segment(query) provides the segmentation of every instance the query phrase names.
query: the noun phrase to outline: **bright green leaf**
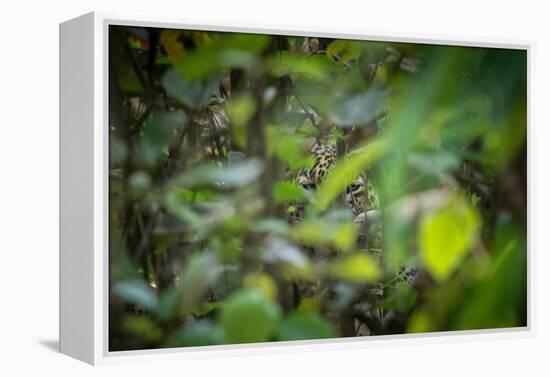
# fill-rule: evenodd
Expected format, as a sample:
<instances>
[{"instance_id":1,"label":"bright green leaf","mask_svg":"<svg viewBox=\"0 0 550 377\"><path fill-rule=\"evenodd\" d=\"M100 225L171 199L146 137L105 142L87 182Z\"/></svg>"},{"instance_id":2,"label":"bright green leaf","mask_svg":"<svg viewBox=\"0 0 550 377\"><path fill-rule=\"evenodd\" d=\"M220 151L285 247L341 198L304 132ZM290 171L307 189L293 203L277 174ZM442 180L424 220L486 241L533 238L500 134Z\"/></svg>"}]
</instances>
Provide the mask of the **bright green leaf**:
<instances>
[{"instance_id":1,"label":"bright green leaf","mask_svg":"<svg viewBox=\"0 0 550 377\"><path fill-rule=\"evenodd\" d=\"M273 152L278 159L286 163L290 169L294 170L309 167L313 164L314 160L310 154L304 152L304 148L302 145L301 140L294 135L286 134L277 127L271 127L269 134L270 151Z\"/></svg>"},{"instance_id":2,"label":"bright green leaf","mask_svg":"<svg viewBox=\"0 0 550 377\"><path fill-rule=\"evenodd\" d=\"M227 343L246 343L261 342L270 340L276 331L279 320L281 314L279 306L263 295L259 290L253 289L239 291L227 299L222 309L220 320L225 332L225 339Z\"/></svg>"},{"instance_id":3,"label":"bright green leaf","mask_svg":"<svg viewBox=\"0 0 550 377\"><path fill-rule=\"evenodd\" d=\"M278 203L288 202L289 201L296 201L303 200L305 197L304 189L300 186L296 184L291 182L287 182L279 181L274 184L273 191L274 200Z\"/></svg>"},{"instance_id":4,"label":"bright green leaf","mask_svg":"<svg viewBox=\"0 0 550 377\"><path fill-rule=\"evenodd\" d=\"M422 261L430 273L438 280L443 280L447 279L460 263L471 248L476 240L479 230L480 222L479 217L475 209L462 198L455 198L449 202L446 206L435 212L424 217L420 225L418 238L421 252Z\"/></svg>"},{"instance_id":5,"label":"bright green leaf","mask_svg":"<svg viewBox=\"0 0 550 377\"><path fill-rule=\"evenodd\" d=\"M334 238L334 243L338 250L346 252L351 250L355 247L357 238L357 227L352 223L344 223L337 227L335 231Z\"/></svg>"},{"instance_id":6,"label":"bright green leaf","mask_svg":"<svg viewBox=\"0 0 550 377\"><path fill-rule=\"evenodd\" d=\"M335 278L355 282L374 282L380 279L382 275L381 270L372 257L363 252L359 253L348 255L337 259L330 263L327 270L328 273Z\"/></svg>"},{"instance_id":7,"label":"bright green leaf","mask_svg":"<svg viewBox=\"0 0 550 377\"><path fill-rule=\"evenodd\" d=\"M277 286L275 282L271 276L265 273L250 273L245 275L243 279L243 287L250 289L258 289L268 298L274 301L277 297Z\"/></svg>"},{"instance_id":8,"label":"bright green leaf","mask_svg":"<svg viewBox=\"0 0 550 377\"><path fill-rule=\"evenodd\" d=\"M318 339L335 338L337 335L331 323L326 319L317 314L310 312L305 312L301 313L292 314L287 317L281 322L278 333L278 339L283 341L296 340Z\"/></svg>"},{"instance_id":9,"label":"bright green leaf","mask_svg":"<svg viewBox=\"0 0 550 377\"><path fill-rule=\"evenodd\" d=\"M238 97L232 98L227 102L226 107L228 116L231 122L231 128L233 139L239 146L246 147L246 125L250 118L254 113L256 106L253 98L249 95L242 95Z\"/></svg>"}]
</instances>

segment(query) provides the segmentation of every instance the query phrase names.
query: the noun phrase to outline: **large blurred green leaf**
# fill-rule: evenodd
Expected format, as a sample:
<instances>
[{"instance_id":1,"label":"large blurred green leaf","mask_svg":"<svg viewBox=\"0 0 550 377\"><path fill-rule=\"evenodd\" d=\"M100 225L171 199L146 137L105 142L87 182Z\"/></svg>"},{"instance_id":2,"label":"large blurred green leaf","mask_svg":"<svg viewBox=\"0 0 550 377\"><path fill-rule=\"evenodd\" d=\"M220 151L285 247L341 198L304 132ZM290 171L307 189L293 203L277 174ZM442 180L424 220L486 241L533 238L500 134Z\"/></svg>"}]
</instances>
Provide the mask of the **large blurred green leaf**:
<instances>
[{"instance_id":1,"label":"large blurred green leaf","mask_svg":"<svg viewBox=\"0 0 550 377\"><path fill-rule=\"evenodd\" d=\"M461 51L453 47L437 46L426 46L422 48L423 62L422 70L414 75L402 80L395 81L391 91L399 91L399 100L392 101L388 117L384 122L384 138L388 144L388 153L384 156L383 167L377 186L382 203L389 203L408 194L410 168L407 163L409 155L419 143L419 138L429 125L428 121L433 111L438 111L442 108L449 108L441 105L442 101L457 90L458 80L450 80L456 77L454 65ZM410 252L410 244L415 241L411 237L414 233L413 224L404 224L400 218L392 213L387 213L383 218L384 233L392 236L384 238L385 264L387 271L395 272L408 256ZM452 96L450 98L453 108L463 101L462 96Z\"/></svg>"},{"instance_id":2,"label":"large blurred green leaf","mask_svg":"<svg viewBox=\"0 0 550 377\"><path fill-rule=\"evenodd\" d=\"M323 247L331 246L336 248L340 251L345 252L352 250L355 246L357 238L357 230L353 222L344 220L340 221L331 220L329 217L318 219L309 218L293 227L291 230L291 237L298 242L308 245Z\"/></svg>"},{"instance_id":3,"label":"large blurred green leaf","mask_svg":"<svg viewBox=\"0 0 550 377\"><path fill-rule=\"evenodd\" d=\"M135 280L124 281L114 284L112 291L124 300L125 302L135 304L140 306L147 310L155 310L158 303L158 299L156 294L149 285L147 285L145 281L138 279L133 279Z\"/></svg>"},{"instance_id":4,"label":"large blurred green leaf","mask_svg":"<svg viewBox=\"0 0 550 377\"><path fill-rule=\"evenodd\" d=\"M212 74L220 73L222 70L230 68L248 68L254 64L258 55L265 47L269 42L269 37L265 35L245 34L238 33L212 40L212 42L199 47L197 49L188 51L177 59L175 66L178 72L184 77L190 79L200 79L205 78Z\"/></svg>"},{"instance_id":5,"label":"large blurred green leaf","mask_svg":"<svg viewBox=\"0 0 550 377\"><path fill-rule=\"evenodd\" d=\"M329 56L333 56L339 61L347 62L353 59L358 59L361 55L366 47L365 43L361 41L345 40L338 40L331 42L327 49L327 53Z\"/></svg>"},{"instance_id":6,"label":"large blurred green leaf","mask_svg":"<svg viewBox=\"0 0 550 377\"><path fill-rule=\"evenodd\" d=\"M306 255L296 246L282 238L276 237L269 237L266 241L264 246L262 249L262 258L264 262L280 266L292 275L299 275L306 278L311 272L311 266L310 261Z\"/></svg>"},{"instance_id":7,"label":"large blurred green leaf","mask_svg":"<svg viewBox=\"0 0 550 377\"><path fill-rule=\"evenodd\" d=\"M339 279L355 282L374 282L380 279L382 275L381 271L374 259L364 252L353 253L339 258L329 263L327 271L332 277Z\"/></svg>"},{"instance_id":8,"label":"large blurred green leaf","mask_svg":"<svg viewBox=\"0 0 550 377\"><path fill-rule=\"evenodd\" d=\"M372 87L363 93L353 94L344 97L337 101L332 110L329 116L331 121L337 125L344 127L361 126L367 125L379 115L384 109L387 96L387 91L376 87Z\"/></svg>"},{"instance_id":9,"label":"large blurred green leaf","mask_svg":"<svg viewBox=\"0 0 550 377\"><path fill-rule=\"evenodd\" d=\"M479 217L476 211L468 202L458 197L451 200L447 205L436 212L428 215L424 217L420 225L418 237L421 253L421 257L425 266L428 270L436 279L441 280L447 279L460 263L471 248L476 240L479 230L480 222Z\"/></svg>"},{"instance_id":10,"label":"large blurred green leaf","mask_svg":"<svg viewBox=\"0 0 550 377\"><path fill-rule=\"evenodd\" d=\"M323 79L329 74L332 63L327 57L323 55L305 56L286 51L281 51L280 53L270 59L267 64L272 73L276 76L282 76L290 74L299 74L310 78Z\"/></svg>"},{"instance_id":11,"label":"large blurred green leaf","mask_svg":"<svg viewBox=\"0 0 550 377\"><path fill-rule=\"evenodd\" d=\"M217 260L216 256L210 253L203 252L203 253L193 255L187 264L181 276L178 288L179 309L182 314L191 312L200 300L209 287L216 282L221 273L221 269Z\"/></svg>"},{"instance_id":12,"label":"large blurred green leaf","mask_svg":"<svg viewBox=\"0 0 550 377\"><path fill-rule=\"evenodd\" d=\"M174 141L174 132L182 129L186 126L188 119L185 113L178 111L172 112L164 112L152 114L145 122L139 146L139 155L141 162L147 165L152 165L158 162L163 156L164 150Z\"/></svg>"},{"instance_id":13,"label":"large blurred green leaf","mask_svg":"<svg viewBox=\"0 0 550 377\"><path fill-rule=\"evenodd\" d=\"M296 340L318 339L335 338L337 335L331 323L326 319L315 313L295 313L284 318L279 327L278 334L278 339L283 341Z\"/></svg>"},{"instance_id":14,"label":"large blurred green leaf","mask_svg":"<svg viewBox=\"0 0 550 377\"><path fill-rule=\"evenodd\" d=\"M314 161L313 157L308 153L304 151L303 141L296 135L287 133L283 126L270 126L268 129L268 149L269 153L273 153L278 159L286 163L290 169L295 170L308 167L312 165Z\"/></svg>"},{"instance_id":15,"label":"large blurred green leaf","mask_svg":"<svg viewBox=\"0 0 550 377\"><path fill-rule=\"evenodd\" d=\"M129 92L138 92L138 93L143 91L143 87L136 74L134 70L130 69L125 75L120 76L119 80L119 84L122 90Z\"/></svg>"},{"instance_id":16,"label":"large blurred green leaf","mask_svg":"<svg viewBox=\"0 0 550 377\"><path fill-rule=\"evenodd\" d=\"M163 345L165 347L178 347L201 346L214 345L223 344L224 338L223 330L219 325L215 324L208 320L202 320L194 323L185 328L175 332L171 335Z\"/></svg>"},{"instance_id":17,"label":"large blurred green leaf","mask_svg":"<svg viewBox=\"0 0 550 377\"><path fill-rule=\"evenodd\" d=\"M243 277L243 287L247 289L254 289L258 290L262 292L264 296L272 300L276 300L278 293L277 285L273 278L267 273L249 273Z\"/></svg>"},{"instance_id":18,"label":"large blurred green leaf","mask_svg":"<svg viewBox=\"0 0 550 377\"><path fill-rule=\"evenodd\" d=\"M159 341L163 337L163 333L162 329L156 324L154 320L144 316L136 316L128 315L123 318L122 323L125 330L144 339L148 341L155 342Z\"/></svg>"},{"instance_id":19,"label":"large blurred green leaf","mask_svg":"<svg viewBox=\"0 0 550 377\"><path fill-rule=\"evenodd\" d=\"M255 113L256 105L252 96L245 94L240 96L231 98L226 104L227 113L231 123L231 129L233 140L238 145L242 147L246 147L246 125L250 118Z\"/></svg>"},{"instance_id":20,"label":"large blurred green leaf","mask_svg":"<svg viewBox=\"0 0 550 377\"><path fill-rule=\"evenodd\" d=\"M222 309L220 320L225 332L225 339L227 343L249 343L267 341L271 339L275 332L281 315L279 306L263 295L260 290L252 289L239 291L227 299Z\"/></svg>"},{"instance_id":21,"label":"large blurred green leaf","mask_svg":"<svg viewBox=\"0 0 550 377\"><path fill-rule=\"evenodd\" d=\"M228 189L246 185L256 180L263 171L263 163L257 159L250 159L240 162L236 162L228 166L221 166L212 164L199 166L193 169L188 171L178 178L178 182L187 188L206 186L213 186L219 189Z\"/></svg>"},{"instance_id":22,"label":"large blurred green leaf","mask_svg":"<svg viewBox=\"0 0 550 377\"><path fill-rule=\"evenodd\" d=\"M527 326L527 241L524 231L510 220L507 224L499 223L493 252L496 256L493 269L485 278L477 282L468 293L453 317L453 328L460 329L476 329Z\"/></svg>"},{"instance_id":23,"label":"large blurred green leaf","mask_svg":"<svg viewBox=\"0 0 550 377\"><path fill-rule=\"evenodd\" d=\"M171 96L179 100L186 105L196 109L204 107L209 101L212 95L219 85L220 81L220 75L214 75L202 80L194 80L184 79L175 69L171 69L162 77L162 84L167 93Z\"/></svg>"},{"instance_id":24,"label":"large blurred green leaf","mask_svg":"<svg viewBox=\"0 0 550 377\"><path fill-rule=\"evenodd\" d=\"M280 203L291 201L296 201L304 199L306 195L302 187L294 183L290 182L279 181L274 184L273 190L273 194L275 202Z\"/></svg>"}]
</instances>

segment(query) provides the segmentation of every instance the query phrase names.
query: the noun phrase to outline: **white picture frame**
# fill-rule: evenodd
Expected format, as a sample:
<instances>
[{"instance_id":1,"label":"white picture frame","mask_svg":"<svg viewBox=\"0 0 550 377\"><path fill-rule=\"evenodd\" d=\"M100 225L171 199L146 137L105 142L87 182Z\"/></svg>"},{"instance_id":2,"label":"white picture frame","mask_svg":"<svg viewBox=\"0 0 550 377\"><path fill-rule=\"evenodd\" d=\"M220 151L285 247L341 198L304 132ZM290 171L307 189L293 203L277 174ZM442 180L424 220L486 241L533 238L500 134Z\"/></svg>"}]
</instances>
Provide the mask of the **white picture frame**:
<instances>
[{"instance_id":1,"label":"white picture frame","mask_svg":"<svg viewBox=\"0 0 550 377\"><path fill-rule=\"evenodd\" d=\"M355 39L520 49L527 51L528 69L528 163L530 159L531 88L534 43L530 41L505 41L424 35L412 33L381 33L341 28L326 30L285 25L261 25L250 23L244 25L227 22L211 23L198 20L181 20L166 18L153 18L93 12L60 24L60 352L91 364L106 364L151 359L171 359L217 357L232 355L278 353L332 349L379 347L397 342L402 344L525 337L534 336L533 293L534 271L530 237L528 233L528 326L519 328L410 335L398 335L357 338L219 346L133 351L108 352L108 175L108 134L107 130L108 94L108 25L129 25L184 29L292 35L326 36ZM532 207L529 201L528 215L531 219ZM528 176L528 191L531 191Z\"/></svg>"}]
</instances>

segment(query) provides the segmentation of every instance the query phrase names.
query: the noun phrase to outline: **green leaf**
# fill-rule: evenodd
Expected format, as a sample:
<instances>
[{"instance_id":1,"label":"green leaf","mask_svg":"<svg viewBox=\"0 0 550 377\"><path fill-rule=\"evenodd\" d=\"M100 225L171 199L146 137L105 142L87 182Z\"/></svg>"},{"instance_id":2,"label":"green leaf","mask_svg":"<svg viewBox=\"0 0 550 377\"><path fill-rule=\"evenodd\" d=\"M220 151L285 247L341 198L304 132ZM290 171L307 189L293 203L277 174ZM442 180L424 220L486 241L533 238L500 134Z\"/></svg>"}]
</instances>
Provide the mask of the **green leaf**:
<instances>
[{"instance_id":1,"label":"green leaf","mask_svg":"<svg viewBox=\"0 0 550 377\"><path fill-rule=\"evenodd\" d=\"M157 307L158 301L157 295L147 283L142 280L135 279L133 280L125 281L114 284L113 288L113 292L124 300L125 302L135 304L141 306L147 310L153 310Z\"/></svg>"},{"instance_id":2,"label":"green leaf","mask_svg":"<svg viewBox=\"0 0 550 377\"><path fill-rule=\"evenodd\" d=\"M119 84L123 91L132 92L139 92L143 91L143 87L137 76L137 75L133 69L126 74L119 77Z\"/></svg>"},{"instance_id":3,"label":"green leaf","mask_svg":"<svg viewBox=\"0 0 550 377\"><path fill-rule=\"evenodd\" d=\"M282 341L332 338L337 337L337 335L333 328L332 324L326 319L317 314L309 312L290 314L280 323L278 334L278 339Z\"/></svg>"},{"instance_id":4,"label":"green leaf","mask_svg":"<svg viewBox=\"0 0 550 377\"><path fill-rule=\"evenodd\" d=\"M237 97L231 98L227 103L227 113L230 119L233 126L238 126L240 127L246 125L246 124L254 112L255 110L255 103L253 98L248 94L244 94Z\"/></svg>"},{"instance_id":5,"label":"green leaf","mask_svg":"<svg viewBox=\"0 0 550 377\"><path fill-rule=\"evenodd\" d=\"M197 79L204 78L212 74L219 73L224 69L233 68L248 68L256 61L256 57L265 47L269 41L269 37L264 35L248 34L237 33L235 34L228 34L227 36L213 40L209 43L194 50L190 50L178 58L175 67L182 76L191 79Z\"/></svg>"},{"instance_id":6,"label":"green leaf","mask_svg":"<svg viewBox=\"0 0 550 377\"><path fill-rule=\"evenodd\" d=\"M182 202L186 203L197 202L214 202L216 199L216 193L210 189L206 188L199 190L191 190L175 186L170 189L174 192L175 197Z\"/></svg>"},{"instance_id":7,"label":"green leaf","mask_svg":"<svg viewBox=\"0 0 550 377\"><path fill-rule=\"evenodd\" d=\"M351 250L355 247L357 238L357 228L355 224L351 223L343 223L335 229L334 239L334 243L337 249L342 251L347 252Z\"/></svg>"},{"instance_id":8,"label":"green leaf","mask_svg":"<svg viewBox=\"0 0 550 377\"><path fill-rule=\"evenodd\" d=\"M414 312L411 317L407 326L407 333L421 333L428 332L437 330L433 325L433 320L431 320L429 314L425 310L421 309Z\"/></svg>"},{"instance_id":9,"label":"green leaf","mask_svg":"<svg viewBox=\"0 0 550 377\"><path fill-rule=\"evenodd\" d=\"M442 152L423 153L421 152L411 153L408 161L411 166L417 169L422 173L430 175L437 175L457 169L460 165L460 161L458 157L452 153L441 151Z\"/></svg>"},{"instance_id":10,"label":"green leaf","mask_svg":"<svg viewBox=\"0 0 550 377\"><path fill-rule=\"evenodd\" d=\"M188 262L182 274L178 288L179 310L181 314L187 314L194 310L196 306L200 301L202 297L209 287L214 284L220 275L221 271L217 258L212 253L202 253L193 255Z\"/></svg>"},{"instance_id":11,"label":"green leaf","mask_svg":"<svg viewBox=\"0 0 550 377\"><path fill-rule=\"evenodd\" d=\"M329 115L331 121L337 125L344 127L359 126L363 126L367 125L379 115L384 108L387 95L387 91L374 87L365 92L346 96L335 104L334 108Z\"/></svg>"},{"instance_id":12,"label":"green leaf","mask_svg":"<svg viewBox=\"0 0 550 377\"><path fill-rule=\"evenodd\" d=\"M276 264L280 264L292 267L305 273L309 272L311 266L308 258L299 248L282 238L274 237L269 237L265 244L262 251L262 259L267 263Z\"/></svg>"},{"instance_id":13,"label":"green leaf","mask_svg":"<svg viewBox=\"0 0 550 377\"><path fill-rule=\"evenodd\" d=\"M327 51L328 56L337 56L338 61L342 61L347 62L353 59L358 59L361 55L365 47L365 43L356 41L348 40L337 40L329 44Z\"/></svg>"},{"instance_id":14,"label":"green leaf","mask_svg":"<svg viewBox=\"0 0 550 377\"><path fill-rule=\"evenodd\" d=\"M504 327L514 327L527 326L527 286L528 282L527 275L527 235L523 224L519 224L510 218L504 219L500 218L497 222L497 228L494 243L489 251L494 262L482 278L469 287L468 293L458 310L453 312L453 324L455 329L480 329ZM463 265L461 273L467 266Z\"/></svg>"},{"instance_id":15,"label":"green leaf","mask_svg":"<svg viewBox=\"0 0 550 377\"><path fill-rule=\"evenodd\" d=\"M304 189L300 186L291 182L287 182L279 181L274 184L273 191L274 200L278 203L282 203L290 201L294 201L303 200L305 197Z\"/></svg>"},{"instance_id":16,"label":"green leaf","mask_svg":"<svg viewBox=\"0 0 550 377\"><path fill-rule=\"evenodd\" d=\"M278 289L276 283L270 275L266 273L249 273L243 277L243 287L250 289L256 289L260 291L268 298L272 300L276 300L278 293Z\"/></svg>"},{"instance_id":17,"label":"green leaf","mask_svg":"<svg viewBox=\"0 0 550 377\"><path fill-rule=\"evenodd\" d=\"M163 332L161 328L153 321L149 318L142 316L127 315L123 318L122 323L125 330L139 336L140 337L149 341L155 342L160 340L163 336Z\"/></svg>"},{"instance_id":18,"label":"green leaf","mask_svg":"<svg viewBox=\"0 0 550 377\"><path fill-rule=\"evenodd\" d=\"M339 258L330 263L327 270L328 274L335 278L355 282L374 282L379 280L382 275L381 270L372 257L363 252L361 253L360 252Z\"/></svg>"},{"instance_id":19,"label":"green leaf","mask_svg":"<svg viewBox=\"0 0 550 377\"><path fill-rule=\"evenodd\" d=\"M299 74L308 77L322 80L328 76L332 62L323 55L308 56L308 57L285 51L283 51L279 54L278 54L269 60L267 64L272 74L279 77L290 74Z\"/></svg>"},{"instance_id":20,"label":"green leaf","mask_svg":"<svg viewBox=\"0 0 550 377\"><path fill-rule=\"evenodd\" d=\"M305 153L300 138L295 136L297 135L285 134L281 127L273 126L268 129L268 134L269 150L280 160L286 163L291 170L295 170L308 167L312 165L315 159L309 154Z\"/></svg>"},{"instance_id":21,"label":"green leaf","mask_svg":"<svg viewBox=\"0 0 550 377\"><path fill-rule=\"evenodd\" d=\"M245 94L231 99L227 102L226 107L227 113L231 123L231 128L233 139L240 147L246 147L246 125L256 109L256 105L252 96Z\"/></svg>"},{"instance_id":22,"label":"green leaf","mask_svg":"<svg viewBox=\"0 0 550 377\"><path fill-rule=\"evenodd\" d=\"M279 306L266 297L259 291L255 289L237 291L225 303L222 309L220 320L224 330L226 343L246 343L261 342L270 340L276 331L279 320L281 314Z\"/></svg>"},{"instance_id":23,"label":"green leaf","mask_svg":"<svg viewBox=\"0 0 550 377\"><path fill-rule=\"evenodd\" d=\"M159 298L159 302L155 311L156 316L158 317L160 321L168 321L173 319L177 314L177 309L179 294L177 287L173 286L161 292Z\"/></svg>"},{"instance_id":24,"label":"green leaf","mask_svg":"<svg viewBox=\"0 0 550 377\"><path fill-rule=\"evenodd\" d=\"M220 75L214 75L204 80L191 80L183 78L176 70L171 69L162 77L162 84L168 94L169 95L179 100L186 105L192 108L202 108L208 103L212 95L219 85L220 81Z\"/></svg>"},{"instance_id":25,"label":"green leaf","mask_svg":"<svg viewBox=\"0 0 550 377\"><path fill-rule=\"evenodd\" d=\"M270 233L276 235L286 235L289 229L289 225L287 221L275 218L267 218L265 219L261 219L257 221L252 224L252 230L256 232Z\"/></svg>"},{"instance_id":26,"label":"green leaf","mask_svg":"<svg viewBox=\"0 0 550 377\"><path fill-rule=\"evenodd\" d=\"M224 338L223 329L219 326L207 320L201 320L184 329L177 331L170 336L164 344L164 347L179 347L202 346L223 344Z\"/></svg>"},{"instance_id":27,"label":"green leaf","mask_svg":"<svg viewBox=\"0 0 550 377\"><path fill-rule=\"evenodd\" d=\"M440 280L446 280L458 266L473 245L478 235L480 224L479 216L476 210L462 198L455 198L437 212L428 215L424 217L420 226L418 237L422 260L425 266L435 279Z\"/></svg>"},{"instance_id":28,"label":"green leaf","mask_svg":"<svg viewBox=\"0 0 550 377\"><path fill-rule=\"evenodd\" d=\"M257 159L250 159L242 161L236 162L228 166L220 166L212 164L199 166L183 174L178 181L187 188L197 187L210 185L220 188L233 188L243 186L257 180L263 169L263 163Z\"/></svg>"},{"instance_id":29,"label":"green leaf","mask_svg":"<svg viewBox=\"0 0 550 377\"><path fill-rule=\"evenodd\" d=\"M351 250L355 247L357 238L357 229L352 221L345 219L332 219L328 216L320 219L309 218L304 221L297 224L291 229L291 235L294 240L300 243L313 246L332 246L343 252L347 252Z\"/></svg>"},{"instance_id":30,"label":"green leaf","mask_svg":"<svg viewBox=\"0 0 550 377\"><path fill-rule=\"evenodd\" d=\"M186 114L181 111L175 111L173 112L166 112L156 113L149 117L144 124L143 131L139 146L139 157L142 162L147 165L152 165L156 163L162 158L164 151L173 141L175 131L183 129L186 125L188 120Z\"/></svg>"}]
</instances>

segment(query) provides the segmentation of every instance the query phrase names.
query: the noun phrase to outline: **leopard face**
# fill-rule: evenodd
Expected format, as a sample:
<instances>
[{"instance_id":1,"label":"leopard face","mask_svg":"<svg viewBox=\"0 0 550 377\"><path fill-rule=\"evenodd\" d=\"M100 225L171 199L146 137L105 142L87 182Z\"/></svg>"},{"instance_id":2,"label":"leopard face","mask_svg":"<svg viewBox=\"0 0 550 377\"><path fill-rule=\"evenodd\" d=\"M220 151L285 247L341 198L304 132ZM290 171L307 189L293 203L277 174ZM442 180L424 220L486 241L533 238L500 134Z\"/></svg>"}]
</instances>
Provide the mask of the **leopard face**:
<instances>
[{"instance_id":1,"label":"leopard face","mask_svg":"<svg viewBox=\"0 0 550 377\"><path fill-rule=\"evenodd\" d=\"M360 176L359 176L346 188L345 199L347 204L352 210L355 216L357 216L364 212L379 209L379 202L378 197L370 181Z\"/></svg>"}]
</instances>

